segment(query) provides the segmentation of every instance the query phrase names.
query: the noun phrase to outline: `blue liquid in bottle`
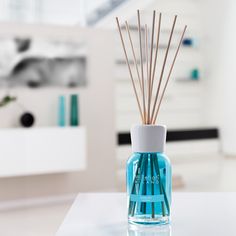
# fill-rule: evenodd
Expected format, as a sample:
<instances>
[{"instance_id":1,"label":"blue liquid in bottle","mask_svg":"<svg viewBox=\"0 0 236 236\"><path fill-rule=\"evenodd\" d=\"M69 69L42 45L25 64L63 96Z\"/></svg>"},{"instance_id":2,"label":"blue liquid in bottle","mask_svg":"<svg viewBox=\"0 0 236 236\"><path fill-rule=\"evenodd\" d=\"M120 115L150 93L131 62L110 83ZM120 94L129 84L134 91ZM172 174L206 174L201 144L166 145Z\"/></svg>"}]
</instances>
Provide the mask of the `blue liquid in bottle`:
<instances>
[{"instance_id":1,"label":"blue liquid in bottle","mask_svg":"<svg viewBox=\"0 0 236 236\"><path fill-rule=\"evenodd\" d=\"M132 132L131 130L132 146L135 151L134 152L127 162L127 183L128 217L128 222L136 224L168 224L170 220L170 210L172 182L171 166L168 157L162 152L148 152L147 149L154 150L163 150L166 136L166 131L164 126L140 126L136 126L132 136ZM155 146L155 140L157 143ZM143 139L144 145L142 142Z\"/></svg>"}]
</instances>

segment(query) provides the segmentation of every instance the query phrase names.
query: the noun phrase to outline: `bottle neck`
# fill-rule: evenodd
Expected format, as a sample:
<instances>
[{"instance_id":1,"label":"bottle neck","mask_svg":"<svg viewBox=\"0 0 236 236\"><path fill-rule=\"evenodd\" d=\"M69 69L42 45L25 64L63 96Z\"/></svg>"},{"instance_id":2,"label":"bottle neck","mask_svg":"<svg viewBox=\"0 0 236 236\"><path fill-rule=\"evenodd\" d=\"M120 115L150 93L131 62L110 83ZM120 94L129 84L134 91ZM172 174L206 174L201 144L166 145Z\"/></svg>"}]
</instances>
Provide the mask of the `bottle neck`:
<instances>
[{"instance_id":1,"label":"bottle neck","mask_svg":"<svg viewBox=\"0 0 236 236\"><path fill-rule=\"evenodd\" d=\"M131 137L132 149L133 153L163 153L164 151L166 139L166 127L162 125L136 125L131 128Z\"/></svg>"}]
</instances>

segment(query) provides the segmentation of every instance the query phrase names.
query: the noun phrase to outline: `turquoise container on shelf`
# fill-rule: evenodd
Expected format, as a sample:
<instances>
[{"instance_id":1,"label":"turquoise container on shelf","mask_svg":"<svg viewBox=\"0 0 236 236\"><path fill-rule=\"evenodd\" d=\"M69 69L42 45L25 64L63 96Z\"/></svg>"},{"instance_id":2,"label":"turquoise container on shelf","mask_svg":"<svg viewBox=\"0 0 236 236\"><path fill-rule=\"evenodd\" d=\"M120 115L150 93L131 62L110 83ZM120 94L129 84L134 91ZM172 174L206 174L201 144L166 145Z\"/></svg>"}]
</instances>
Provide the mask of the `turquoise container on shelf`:
<instances>
[{"instance_id":1,"label":"turquoise container on shelf","mask_svg":"<svg viewBox=\"0 0 236 236\"><path fill-rule=\"evenodd\" d=\"M59 96L58 113L58 126L62 127L66 126L66 119L65 104L65 96Z\"/></svg>"},{"instance_id":2,"label":"turquoise container on shelf","mask_svg":"<svg viewBox=\"0 0 236 236\"><path fill-rule=\"evenodd\" d=\"M198 74L200 74L198 69L196 68L195 68L191 70L191 79L194 80L199 80L200 75Z\"/></svg>"},{"instance_id":3,"label":"turquoise container on shelf","mask_svg":"<svg viewBox=\"0 0 236 236\"><path fill-rule=\"evenodd\" d=\"M164 149L166 140L166 127L161 125L136 125L131 130L132 149L133 153L127 162L127 168L126 172L127 182L128 216L129 223L138 224L168 224L170 221L170 215L171 211L170 206L171 202L172 182L172 174L170 161L164 153Z\"/></svg>"},{"instance_id":4,"label":"turquoise container on shelf","mask_svg":"<svg viewBox=\"0 0 236 236\"><path fill-rule=\"evenodd\" d=\"M71 94L70 103L70 125L73 126L78 126L79 124L79 116L78 101L78 95L73 94L72 96Z\"/></svg>"}]
</instances>

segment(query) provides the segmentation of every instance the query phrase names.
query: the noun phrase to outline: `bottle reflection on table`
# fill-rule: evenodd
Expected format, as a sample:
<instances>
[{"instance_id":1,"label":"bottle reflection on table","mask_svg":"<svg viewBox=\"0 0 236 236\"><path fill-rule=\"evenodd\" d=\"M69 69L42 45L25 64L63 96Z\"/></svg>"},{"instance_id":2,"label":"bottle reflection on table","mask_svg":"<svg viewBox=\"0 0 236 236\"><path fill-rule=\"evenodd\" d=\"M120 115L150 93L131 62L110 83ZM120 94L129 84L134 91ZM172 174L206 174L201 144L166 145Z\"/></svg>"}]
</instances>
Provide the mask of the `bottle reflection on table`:
<instances>
[{"instance_id":1,"label":"bottle reflection on table","mask_svg":"<svg viewBox=\"0 0 236 236\"><path fill-rule=\"evenodd\" d=\"M171 226L169 225L156 226L138 225L134 225L130 224L128 225L127 236L171 236Z\"/></svg>"}]
</instances>

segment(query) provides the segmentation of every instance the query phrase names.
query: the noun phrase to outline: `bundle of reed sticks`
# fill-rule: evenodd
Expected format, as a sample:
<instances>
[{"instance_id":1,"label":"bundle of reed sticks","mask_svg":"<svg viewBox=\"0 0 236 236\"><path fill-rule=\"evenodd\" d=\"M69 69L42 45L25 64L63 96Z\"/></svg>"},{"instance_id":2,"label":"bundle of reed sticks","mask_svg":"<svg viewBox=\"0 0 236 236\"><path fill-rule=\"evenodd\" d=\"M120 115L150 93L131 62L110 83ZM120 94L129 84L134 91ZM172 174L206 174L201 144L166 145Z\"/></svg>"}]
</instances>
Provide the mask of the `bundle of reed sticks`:
<instances>
[{"instance_id":1,"label":"bundle of reed sticks","mask_svg":"<svg viewBox=\"0 0 236 236\"><path fill-rule=\"evenodd\" d=\"M127 21L125 21L125 25L132 53L133 60L134 62L138 80L138 87L135 81L134 73L131 68L131 64L129 60L124 38L122 32L118 17L116 17L117 24L125 57L129 72L139 111L141 117L142 123L147 125L155 124L158 116L165 92L171 76L173 69L187 26L185 25L182 33L175 53L164 83L164 78L168 56L170 49L175 27L177 18L177 15L174 16L173 22L170 33L160 72L159 80L157 79L156 72L156 68L160 44L159 45L160 40L161 26L162 15L160 12L156 20L156 11L154 10L153 12L150 41L149 38L149 29L147 25L148 24L142 25L141 24L140 10L137 10L138 27L139 43L139 57L137 57L137 53L135 50L130 30L130 27ZM144 31L144 35L143 37L142 31ZM156 86L153 85L156 83Z\"/></svg>"}]
</instances>

